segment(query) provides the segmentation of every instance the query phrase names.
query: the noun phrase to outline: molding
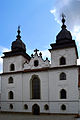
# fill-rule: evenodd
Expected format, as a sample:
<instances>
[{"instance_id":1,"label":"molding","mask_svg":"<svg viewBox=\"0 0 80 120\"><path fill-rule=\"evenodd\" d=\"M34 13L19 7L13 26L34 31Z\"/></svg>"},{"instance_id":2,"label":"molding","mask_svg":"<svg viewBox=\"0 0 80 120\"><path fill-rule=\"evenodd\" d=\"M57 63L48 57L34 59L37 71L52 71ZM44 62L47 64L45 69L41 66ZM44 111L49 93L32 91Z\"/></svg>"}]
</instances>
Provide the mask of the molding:
<instances>
[{"instance_id":1,"label":"molding","mask_svg":"<svg viewBox=\"0 0 80 120\"><path fill-rule=\"evenodd\" d=\"M12 71L8 72L7 72L0 74L1 75L15 74L26 73L28 73L31 72L29 73L34 72L39 72L44 71L55 70L60 69L64 69L68 68L66 69L70 68L68 69L73 68L79 68L80 66L75 65L65 66L63 65L62 67L62 65L58 67L50 67L52 68L48 67L41 68L31 69L26 69L21 71L17 71L11 72Z\"/></svg>"}]
</instances>

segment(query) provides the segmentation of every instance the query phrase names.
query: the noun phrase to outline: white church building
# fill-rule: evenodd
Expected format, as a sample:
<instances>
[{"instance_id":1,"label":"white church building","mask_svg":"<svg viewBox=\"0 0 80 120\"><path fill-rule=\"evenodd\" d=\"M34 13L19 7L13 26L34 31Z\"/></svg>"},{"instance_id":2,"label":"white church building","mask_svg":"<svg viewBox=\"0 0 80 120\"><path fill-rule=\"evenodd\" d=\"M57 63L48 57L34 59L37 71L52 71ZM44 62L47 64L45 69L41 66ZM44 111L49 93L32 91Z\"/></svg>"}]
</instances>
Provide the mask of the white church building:
<instances>
[{"instance_id":1,"label":"white church building","mask_svg":"<svg viewBox=\"0 0 80 120\"><path fill-rule=\"evenodd\" d=\"M20 27L18 27L18 33L17 38L14 42L13 40L11 47L11 51L7 52L4 52L3 61L3 72L1 75L1 111L4 112L21 112L21 113L25 112L31 114L37 115L42 114L75 114L80 115L80 72L79 67L77 64L78 54L76 45L75 40L72 39L71 33L66 29L65 20L63 16L62 21L62 25L61 30L56 37L56 43L52 43L51 45L51 49L49 49L49 51L51 55L51 64L47 57L46 60L43 59L42 54L39 50L35 49L33 54L30 57L26 52L26 46L21 39L20 32Z\"/></svg>"}]
</instances>

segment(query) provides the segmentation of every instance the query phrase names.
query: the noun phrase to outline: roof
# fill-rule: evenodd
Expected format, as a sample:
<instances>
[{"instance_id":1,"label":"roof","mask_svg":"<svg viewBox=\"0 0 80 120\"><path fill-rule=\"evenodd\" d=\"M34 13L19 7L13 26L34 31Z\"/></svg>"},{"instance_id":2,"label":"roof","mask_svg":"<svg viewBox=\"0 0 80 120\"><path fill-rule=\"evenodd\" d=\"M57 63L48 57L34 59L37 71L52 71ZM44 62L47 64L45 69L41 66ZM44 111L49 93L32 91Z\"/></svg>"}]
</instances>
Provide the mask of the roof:
<instances>
[{"instance_id":1,"label":"roof","mask_svg":"<svg viewBox=\"0 0 80 120\"><path fill-rule=\"evenodd\" d=\"M72 40L72 36L70 32L70 30L69 32L66 28L64 16L63 15L62 22L63 23L61 28L63 29L58 33L58 35L56 37L56 43L63 43L67 41L68 42L70 42Z\"/></svg>"},{"instance_id":2,"label":"roof","mask_svg":"<svg viewBox=\"0 0 80 120\"><path fill-rule=\"evenodd\" d=\"M62 22L63 24L61 28L63 28L61 30L56 37L56 43L50 44L51 48L51 49L48 50L51 52L51 50L61 49L74 47L75 49L77 58L78 58L78 54L77 47L75 41L76 40L72 40L72 36L70 32L70 30L69 32L66 28L66 25L64 24L65 22L65 20L63 16Z\"/></svg>"},{"instance_id":3,"label":"roof","mask_svg":"<svg viewBox=\"0 0 80 120\"><path fill-rule=\"evenodd\" d=\"M26 52L26 46L21 39L20 33L21 31L20 30L20 26L18 26L18 32L17 30L18 34L16 37L18 38L16 40L12 42L11 51L2 53L5 55L3 56L1 57L4 58L9 57L22 55L23 56L28 60L32 59L31 58Z\"/></svg>"},{"instance_id":4,"label":"roof","mask_svg":"<svg viewBox=\"0 0 80 120\"><path fill-rule=\"evenodd\" d=\"M20 26L18 26L18 32L17 30L18 34L16 37L17 37L16 41L14 41L13 40L12 45L11 47L12 51L18 52L16 51L21 51L26 52L26 46L21 39L20 33L21 31L20 30Z\"/></svg>"},{"instance_id":5,"label":"roof","mask_svg":"<svg viewBox=\"0 0 80 120\"><path fill-rule=\"evenodd\" d=\"M28 54L22 51L16 51L18 52L11 51L10 52L6 52L2 53L5 55L3 56L2 57L2 58L15 56L21 55L25 57L26 59L30 60L31 58Z\"/></svg>"}]
</instances>

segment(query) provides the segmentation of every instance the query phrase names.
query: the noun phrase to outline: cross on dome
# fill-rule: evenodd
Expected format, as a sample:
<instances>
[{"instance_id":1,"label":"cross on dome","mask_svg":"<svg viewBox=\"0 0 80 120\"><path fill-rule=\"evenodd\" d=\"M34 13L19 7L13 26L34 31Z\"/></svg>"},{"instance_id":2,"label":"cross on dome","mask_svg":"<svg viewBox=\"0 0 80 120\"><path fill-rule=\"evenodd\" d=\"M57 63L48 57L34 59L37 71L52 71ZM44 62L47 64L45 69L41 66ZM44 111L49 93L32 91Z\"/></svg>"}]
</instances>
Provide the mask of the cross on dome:
<instances>
[{"instance_id":1,"label":"cross on dome","mask_svg":"<svg viewBox=\"0 0 80 120\"><path fill-rule=\"evenodd\" d=\"M20 32L20 26L18 26L18 32L17 30L18 35L16 36L18 40L19 39L21 38L20 34L21 30Z\"/></svg>"},{"instance_id":2,"label":"cross on dome","mask_svg":"<svg viewBox=\"0 0 80 120\"><path fill-rule=\"evenodd\" d=\"M20 26L18 26L18 34L20 34Z\"/></svg>"}]
</instances>

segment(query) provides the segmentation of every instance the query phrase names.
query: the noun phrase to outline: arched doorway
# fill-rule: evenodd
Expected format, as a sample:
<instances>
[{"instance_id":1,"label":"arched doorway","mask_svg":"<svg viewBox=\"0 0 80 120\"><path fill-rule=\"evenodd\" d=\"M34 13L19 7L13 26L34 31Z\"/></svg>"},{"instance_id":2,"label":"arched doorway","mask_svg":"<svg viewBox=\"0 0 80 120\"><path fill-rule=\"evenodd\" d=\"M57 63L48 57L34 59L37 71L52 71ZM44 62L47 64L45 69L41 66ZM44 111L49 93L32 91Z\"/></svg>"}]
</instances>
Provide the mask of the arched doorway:
<instances>
[{"instance_id":1,"label":"arched doorway","mask_svg":"<svg viewBox=\"0 0 80 120\"><path fill-rule=\"evenodd\" d=\"M35 115L39 115L40 113L40 107L36 104L35 103L32 107L32 114Z\"/></svg>"}]
</instances>

